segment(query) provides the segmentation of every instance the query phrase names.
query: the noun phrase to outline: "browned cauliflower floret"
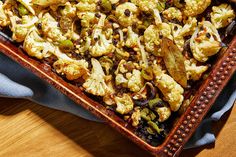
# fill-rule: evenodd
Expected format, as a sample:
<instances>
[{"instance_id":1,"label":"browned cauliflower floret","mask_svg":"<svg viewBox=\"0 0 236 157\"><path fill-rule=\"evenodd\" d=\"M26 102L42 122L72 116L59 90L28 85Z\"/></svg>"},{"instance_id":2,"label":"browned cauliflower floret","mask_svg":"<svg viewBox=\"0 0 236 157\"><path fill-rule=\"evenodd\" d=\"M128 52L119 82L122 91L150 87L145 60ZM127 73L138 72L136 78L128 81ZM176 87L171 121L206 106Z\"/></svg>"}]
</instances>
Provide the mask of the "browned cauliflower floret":
<instances>
[{"instance_id":1,"label":"browned cauliflower floret","mask_svg":"<svg viewBox=\"0 0 236 157\"><path fill-rule=\"evenodd\" d=\"M37 5L46 7L52 5L60 4L64 4L64 3L68 1L66 0L31 0L31 1L32 4L36 4ZM27 0L29 1L30 1L30 0Z\"/></svg>"},{"instance_id":2,"label":"browned cauliflower floret","mask_svg":"<svg viewBox=\"0 0 236 157\"><path fill-rule=\"evenodd\" d=\"M187 74L187 76L188 80L192 80L196 81L200 79L203 73L206 72L207 68L208 70L208 66L197 66L197 61L195 59L191 59L189 60L185 60L184 65L185 63L185 67Z\"/></svg>"},{"instance_id":3,"label":"browned cauliflower floret","mask_svg":"<svg viewBox=\"0 0 236 157\"><path fill-rule=\"evenodd\" d=\"M13 33L12 38L14 40L18 42L20 42L24 41L25 38L29 30L35 26L34 24L38 21L38 18L36 16L26 15L21 17L23 18L21 20L20 18L16 16L12 16L10 17L11 25L11 29ZM21 21L20 25L19 23L18 25L18 21Z\"/></svg>"},{"instance_id":4,"label":"browned cauliflower floret","mask_svg":"<svg viewBox=\"0 0 236 157\"><path fill-rule=\"evenodd\" d=\"M116 96L115 98L116 106L117 104L116 111L121 114L126 114L133 110L134 104L131 98L128 94L127 95L126 93L121 96L122 97Z\"/></svg>"},{"instance_id":5,"label":"browned cauliflower floret","mask_svg":"<svg viewBox=\"0 0 236 157\"><path fill-rule=\"evenodd\" d=\"M224 3L225 4L220 4L222 5L212 7L211 20L212 23L217 29L225 27L232 22L232 21L235 17L235 15L234 11L231 6L232 5L228 4Z\"/></svg>"},{"instance_id":6,"label":"browned cauliflower floret","mask_svg":"<svg viewBox=\"0 0 236 157\"><path fill-rule=\"evenodd\" d=\"M136 5L132 3L128 2L124 2L126 3L121 4L118 6L117 7L115 11L115 15L117 18L120 24L125 27L132 26L133 23L137 23L138 21L137 15L138 13L138 9Z\"/></svg>"},{"instance_id":7,"label":"browned cauliflower floret","mask_svg":"<svg viewBox=\"0 0 236 157\"><path fill-rule=\"evenodd\" d=\"M80 20L81 18L81 26L86 28L90 28L91 27L95 24L96 20L95 13L91 12L78 12L77 14L79 18Z\"/></svg>"},{"instance_id":8,"label":"browned cauliflower floret","mask_svg":"<svg viewBox=\"0 0 236 157\"><path fill-rule=\"evenodd\" d=\"M76 6L70 3L71 2L66 2L65 4L65 8L61 10L61 14L64 16L72 18L76 16Z\"/></svg>"},{"instance_id":9,"label":"browned cauliflower floret","mask_svg":"<svg viewBox=\"0 0 236 157\"><path fill-rule=\"evenodd\" d=\"M203 21L203 22L199 24L199 27L192 36L190 42L190 47L192 52L195 59L201 62L206 62L210 56L214 55L219 52L219 51L221 48L221 39L218 32L214 26L208 21Z\"/></svg>"},{"instance_id":10,"label":"browned cauliflower floret","mask_svg":"<svg viewBox=\"0 0 236 157\"><path fill-rule=\"evenodd\" d=\"M118 66L116 71L115 72L116 77L115 78L115 82L117 86L120 86L125 87L130 89L130 91L137 92L143 87L144 83L143 79L141 75L141 72L136 68L139 68L139 65L130 61L128 62L124 60L121 60ZM131 71L132 69L132 73Z\"/></svg>"},{"instance_id":11,"label":"browned cauliflower floret","mask_svg":"<svg viewBox=\"0 0 236 157\"><path fill-rule=\"evenodd\" d=\"M55 42L59 42L67 39L65 38L67 37L64 37L57 21L48 13L46 13L46 15L45 13L41 19L40 19L41 21L43 34L50 39Z\"/></svg>"},{"instance_id":12,"label":"browned cauliflower floret","mask_svg":"<svg viewBox=\"0 0 236 157\"><path fill-rule=\"evenodd\" d=\"M132 115L131 116L132 122L132 126L136 127L137 126L138 126L141 119L141 114L140 109L141 108L138 107L134 108L134 111Z\"/></svg>"},{"instance_id":13,"label":"browned cauliflower floret","mask_svg":"<svg viewBox=\"0 0 236 157\"><path fill-rule=\"evenodd\" d=\"M60 74L65 75L68 80L75 80L82 77L86 78L88 75L88 65L87 61L83 60L78 60L66 59L60 58L60 59L55 62L54 62L53 66L56 70L56 72Z\"/></svg>"},{"instance_id":14,"label":"browned cauliflower floret","mask_svg":"<svg viewBox=\"0 0 236 157\"><path fill-rule=\"evenodd\" d=\"M84 86L86 92L90 93L97 96L105 96L110 90L108 89L110 89L105 81L105 74L98 60L97 60L93 58L92 57L91 61L93 68L92 66L92 71L90 76L89 77L83 85L83 88Z\"/></svg>"},{"instance_id":15,"label":"browned cauliflower floret","mask_svg":"<svg viewBox=\"0 0 236 157\"><path fill-rule=\"evenodd\" d=\"M171 109L169 107L165 106L163 107L156 107L155 110L158 114L159 116L158 120L159 122L163 122L167 120L167 118L168 120L171 115Z\"/></svg>"},{"instance_id":16,"label":"browned cauliflower floret","mask_svg":"<svg viewBox=\"0 0 236 157\"><path fill-rule=\"evenodd\" d=\"M4 27L7 26L10 22L8 17L5 13L3 6L4 6L2 1L0 1L0 26Z\"/></svg>"},{"instance_id":17,"label":"browned cauliflower floret","mask_svg":"<svg viewBox=\"0 0 236 157\"><path fill-rule=\"evenodd\" d=\"M183 17L182 18L182 13L179 9L174 7L171 7L167 9L162 12L163 16L168 20L174 20L175 19L179 21L180 22L181 22Z\"/></svg>"},{"instance_id":18,"label":"browned cauliflower floret","mask_svg":"<svg viewBox=\"0 0 236 157\"><path fill-rule=\"evenodd\" d=\"M37 31L38 30L31 30L27 35L24 41L23 48L29 55L35 57L39 59L41 59L45 57L47 57L51 55L51 53L55 52L55 46L54 46L50 43L46 41L41 37Z\"/></svg>"},{"instance_id":19,"label":"browned cauliflower floret","mask_svg":"<svg viewBox=\"0 0 236 157\"><path fill-rule=\"evenodd\" d=\"M139 39L138 33L137 35L134 31L133 33L132 27L128 27L127 38L125 44L126 46L132 48L137 47L138 43L138 37Z\"/></svg>"},{"instance_id":20,"label":"browned cauliflower floret","mask_svg":"<svg viewBox=\"0 0 236 157\"><path fill-rule=\"evenodd\" d=\"M204 12L207 7L211 4L211 0L185 0L185 4L184 9L183 11L186 16L195 16Z\"/></svg>"},{"instance_id":21,"label":"browned cauliflower floret","mask_svg":"<svg viewBox=\"0 0 236 157\"><path fill-rule=\"evenodd\" d=\"M165 2L162 2L158 0L131 0L131 2L138 6L138 10L139 9L142 11L146 12L151 13L154 18L155 22L157 25L163 22L162 21L160 14L161 11L164 10L165 6Z\"/></svg>"},{"instance_id":22,"label":"browned cauliflower floret","mask_svg":"<svg viewBox=\"0 0 236 157\"><path fill-rule=\"evenodd\" d=\"M160 30L160 35L164 37L168 38L172 40L173 39L171 26L169 24L162 22L164 23L162 23L158 25L158 29Z\"/></svg>"},{"instance_id":23,"label":"browned cauliflower floret","mask_svg":"<svg viewBox=\"0 0 236 157\"><path fill-rule=\"evenodd\" d=\"M153 25L151 25L145 30L144 34L144 38L145 46L146 51L150 52L156 55L158 55L160 52L160 46L161 38L160 40L159 35L160 31L157 26Z\"/></svg>"},{"instance_id":24,"label":"browned cauliflower floret","mask_svg":"<svg viewBox=\"0 0 236 157\"><path fill-rule=\"evenodd\" d=\"M180 107L181 106L184 99L183 95L184 91L184 89L170 76L164 73L159 66L155 64L153 68L154 70L155 78L154 82L156 87L157 86L158 87L164 96L165 100L170 104L170 107L172 111L177 111Z\"/></svg>"},{"instance_id":25,"label":"browned cauliflower floret","mask_svg":"<svg viewBox=\"0 0 236 157\"><path fill-rule=\"evenodd\" d=\"M165 1L163 0L131 0L131 2L138 6L140 10L147 12L149 12L154 9L159 9L157 10L161 11L165 9Z\"/></svg>"},{"instance_id":26,"label":"browned cauliflower floret","mask_svg":"<svg viewBox=\"0 0 236 157\"><path fill-rule=\"evenodd\" d=\"M79 12L84 12L88 11L95 12L96 11L96 7L98 0L80 0L77 4L76 6Z\"/></svg>"},{"instance_id":27,"label":"browned cauliflower floret","mask_svg":"<svg viewBox=\"0 0 236 157\"><path fill-rule=\"evenodd\" d=\"M172 31L172 35L175 43L182 52L184 45L184 41L185 43L183 36L181 36L181 33L180 35L182 28L182 26L178 24L172 23L170 23L170 24Z\"/></svg>"},{"instance_id":28,"label":"browned cauliflower floret","mask_svg":"<svg viewBox=\"0 0 236 157\"><path fill-rule=\"evenodd\" d=\"M105 55L109 53L112 53L115 49L114 50L114 45L112 44L112 40L107 40L105 36L106 35L100 34L99 37L94 46L91 47L91 53L90 51L91 56L95 57L99 57Z\"/></svg>"},{"instance_id":29,"label":"browned cauliflower floret","mask_svg":"<svg viewBox=\"0 0 236 157\"><path fill-rule=\"evenodd\" d=\"M128 87L130 90L131 91L136 92L140 91L140 90L144 85L144 81L141 75L141 72L138 70L134 69L132 72L132 74L129 78L128 76Z\"/></svg>"},{"instance_id":30,"label":"browned cauliflower floret","mask_svg":"<svg viewBox=\"0 0 236 157\"><path fill-rule=\"evenodd\" d=\"M197 25L197 21L196 17L187 17L189 18L185 21L184 22L185 24L181 30L179 34L181 36L186 36L191 35L195 32Z\"/></svg>"}]
</instances>

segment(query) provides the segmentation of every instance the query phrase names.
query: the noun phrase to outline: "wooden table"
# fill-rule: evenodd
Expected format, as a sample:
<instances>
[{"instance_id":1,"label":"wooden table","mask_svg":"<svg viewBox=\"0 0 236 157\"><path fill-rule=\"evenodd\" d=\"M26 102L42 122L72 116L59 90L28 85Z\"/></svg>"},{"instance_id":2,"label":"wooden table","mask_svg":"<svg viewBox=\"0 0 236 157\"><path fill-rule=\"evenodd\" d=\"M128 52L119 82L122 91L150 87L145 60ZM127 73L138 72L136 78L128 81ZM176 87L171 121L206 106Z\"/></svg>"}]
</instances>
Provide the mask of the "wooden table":
<instances>
[{"instance_id":1,"label":"wooden table","mask_svg":"<svg viewBox=\"0 0 236 157\"><path fill-rule=\"evenodd\" d=\"M77 117L67 113L46 108L26 100L0 98L0 157L145 157L150 155L122 136L105 124L93 122ZM209 156L214 157L232 157L236 156L236 105L231 111L226 114L220 122L214 124L214 130L217 135L216 143L205 147L185 151L180 155L183 157L190 157L194 156L203 157Z\"/></svg>"}]
</instances>

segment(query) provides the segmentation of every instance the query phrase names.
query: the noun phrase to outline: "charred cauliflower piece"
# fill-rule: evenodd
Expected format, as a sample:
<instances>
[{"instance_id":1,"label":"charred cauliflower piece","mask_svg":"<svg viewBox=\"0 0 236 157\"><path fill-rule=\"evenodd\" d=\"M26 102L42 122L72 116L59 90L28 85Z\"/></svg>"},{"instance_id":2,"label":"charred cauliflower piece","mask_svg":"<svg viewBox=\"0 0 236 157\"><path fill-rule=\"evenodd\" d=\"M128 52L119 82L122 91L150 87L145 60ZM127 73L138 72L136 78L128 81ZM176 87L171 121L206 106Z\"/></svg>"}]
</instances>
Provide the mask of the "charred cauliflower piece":
<instances>
[{"instance_id":1,"label":"charred cauliflower piece","mask_svg":"<svg viewBox=\"0 0 236 157\"><path fill-rule=\"evenodd\" d=\"M67 37L64 37L57 21L48 13L46 13L46 15L45 13L41 19L40 18L42 27L43 34L53 41L59 42L67 39L65 38Z\"/></svg>"},{"instance_id":2,"label":"charred cauliflower piece","mask_svg":"<svg viewBox=\"0 0 236 157\"><path fill-rule=\"evenodd\" d=\"M185 67L187 74L187 76L188 80L192 80L196 81L200 79L203 73L207 71L208 67L209 66L197 66L197 61L195 59L191 59L189 60L185 60L184 65L185 63Z\"/></svg>"},{"instance_id":3,"label":"charred cauliflower piece","mask_svg":"<svg viewBox=\"0 0 236 157\"><path fill-rule=\"evenodd\" d=\"M37 31L38 30L30 30L25 39L23 44L23 48L30 56L35 57L39 59L44 59L42 58L47 57L49 56L55 51L55 47L50 43L46 41L41 37Z\"/></svg>"},{"instance_id":4,"label":"charred cauliflower piece","mask_svg":"<svg viewBox=\"0 0 236 157\"><path fill-rule=\"evenodd\" d=\"M212 11L210 15L211 15L211 21L212 23L216 28L217 29L225 27L232 22L232 21L235 17L235 15L234 11L231 6L232 5L226 4L220 4L222 5L212 7Z\"/></svg>"},{"instance_id":5,"label":"charred cauliflower piece","mask_svg":"<svg viewBox=\"0 0 236 157\"><path fill-rule=\"evenodd\" d=\"M117 104L116 110L117 112L123 115L124 114L126 114L133 110L134 104L131 97L127 94L126 93L124 94L120 97L121 96L116 96L115 98L116 106Z\"/></svg>"},{"instance_id":6,"label":"charred cauliflower piece","mask_svg":"<svg viewBox=\"0 0 236 157\"><path fill-rule=\"evenodd\" d=\"M12 38L14 40L18 42L20 42L24 41L25 38L29 30L33 27L34 27L34 25L38 20L38 18L36 16L26 15L21 17L23 18L21 19L16 16L14 16L10 17L11 25L11 29L13 33ZM19 25L17 21L21 21L21 22Z\"/></svg>"},{"instance_id":7,"label":"charred cauliflower piece","mask_svg":"<svg viewBox=\"0 0 236 157\"><path fill-rule=\"evenodd\" d=\"M87 61L83 60L79 60L65 59L60 58L60 59L55 62L54 62L53 66L56 70L56 72L60 74L65 75L68 80L75 80L82 77L86 78L88 74L88 65Z\"/></svg>"},{"instance_id":8,"label":"charred cauliflower piece","mask_svg":"<svg viewBox=\"0 0 236 157\"><path fill-rule=\"evenodd\" d=\"M154 69L155 78L154 82L156 87L157 86L158 87L164 96L165 100L170 104L170 107L172 111L177 111L180 107L181 106L184 99L183 95L184 91L184 89L170 76L164 73L159 66L155 64L153 69Z\"/></svg>"},{"instance_id":9,"label":"charred cauliflower piece","mask_svg":"<svg viewBox=\"0 0 236 157\"><path fill-rule=\"evenodd\" d=\"M0 3L0 26L4 27L8 25L10 22L8 17L5 13L3 6L4 6L1 0Z\"/></svg>"},{"instance_id":10,"label":"charred cauliflower piece","mask_svg":"<svg viewBox=\"0 0 236 157\"><path fill-rule=\"evenodd\" d=\"M115 16L117 17L118 21L121 25L125 27L132 26L133 23L137 23L138 21L137 15L138 13L138 9L136 5L132 3L128 2L124 2L126 3L121 4L118 6L117 7L115 11Z\"/></svg>"},{"instance_id":11,"label":"charred cauliflower piece","mask_svg":"<svg viewBox=\"0 0 236 157\"><path fill-rule=\"evenodd\" d=\"M207 7L211 4L211 0L185 0L185 5L183 11L186 16L195 16L204 12Z\"/></svg>"},{"instance_id":12,"label":"charred cauliflower piece","mask_svg":"<svg viewBox=\"0 0 236 157\"><path fill-rule=\"evenodd\" d=\"M218 32L214 26L208 21L203 21L203 22L199 24L199 27L192 36L190 42L190 47L193 54L194 58L200 62L206 62L210 56L212 56L219 52L219 51L221 48L221 39Z\"/></svg>"},{"instance_id":13,"label":"charred cauliflower piece","mask_svg":"<svg viewBox=\"0 0 236 157\"><path fill-rule=\"evenodd\" d=\"M167 9L162 12L163 16L168 20L170 21L175 19L179 21L180 22L181 22L183 17L182 18L182 13L179 9L174 7L171 7Z\"/></svg>"},{"instance_id":14,"label":"charred cauliflower piece","mask_svg":"<svg viewBox=\"0 0 236 157\"><path fill-rule=\"evenodd\" d=\"M106 83L105 80L105 74L103 70L99 61L93 58L91 59L92 67L93 67L92 70L91 74L84 84L83 83L83 88L84 86L86 92L90 93L97 96L105 96L108 91L109 93L109 88Z\"/></svg>"}]
</instances>

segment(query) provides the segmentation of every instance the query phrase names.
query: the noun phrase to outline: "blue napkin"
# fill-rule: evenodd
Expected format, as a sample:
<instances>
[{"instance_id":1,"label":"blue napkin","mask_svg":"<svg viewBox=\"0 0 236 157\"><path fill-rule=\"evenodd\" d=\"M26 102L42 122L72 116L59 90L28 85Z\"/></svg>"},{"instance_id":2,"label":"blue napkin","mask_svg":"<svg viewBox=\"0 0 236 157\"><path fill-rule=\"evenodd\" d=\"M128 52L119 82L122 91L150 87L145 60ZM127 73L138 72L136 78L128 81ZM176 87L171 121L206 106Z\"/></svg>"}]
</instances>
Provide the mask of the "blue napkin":
<instances>
[{"instance_id":1,"label":"blue napkin","mask_svg":"<svg viewBox=\"0 0 236 157\"><path fill-rule=\"evenodd\" d=\"M89 120L102 122L87 111L75 103L64 95L58 91L53 87L19 65L4 55L0 53L0 96L4 97L17 98L23 98L28 99L37 103L44 106L59 110L65 111ZM222 116L226 112L231 108L236 98L236 74L234 76L224 90L205 119L195 133L188 143L186 144L185 148L192 148L197 147L211 143L215 141L215 135L211 131L210 125L212 121L218 121Z\"/></svg>"}]
</instances>

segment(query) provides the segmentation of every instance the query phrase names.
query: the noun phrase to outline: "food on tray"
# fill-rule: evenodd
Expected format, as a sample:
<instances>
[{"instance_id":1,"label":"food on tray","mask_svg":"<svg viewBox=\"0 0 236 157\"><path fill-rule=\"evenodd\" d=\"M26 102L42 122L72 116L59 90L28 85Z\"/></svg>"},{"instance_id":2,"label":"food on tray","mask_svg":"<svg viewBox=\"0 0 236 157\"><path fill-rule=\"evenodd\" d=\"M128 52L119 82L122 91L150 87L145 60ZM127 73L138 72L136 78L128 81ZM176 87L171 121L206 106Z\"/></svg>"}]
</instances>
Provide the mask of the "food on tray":
<instances>
[{"instance_id":1,"label":"food on tray","mask_svg":"<svg viewBox=\"0 0 236 157\"><path fill-rule=\"evenodd\" d=\"M204 75L209 68L211 58L227 45L222 42L224 37L228 35L235 24L235 15L234 6L223 1L199 0L76 0L6 0L0 2L0 28L12 30L12 40L22 43L24 51L32 57L50 65L55 72L69 82L76 85L92 98L100 101L107 109L112 110L125 121L133 126L138 135L152 145L159 145L168 133L168 127L179 112L183 112L182 106L186 107L192 97L187 94L195 83L204 79Z\"/></svg>"}]
</instances>

